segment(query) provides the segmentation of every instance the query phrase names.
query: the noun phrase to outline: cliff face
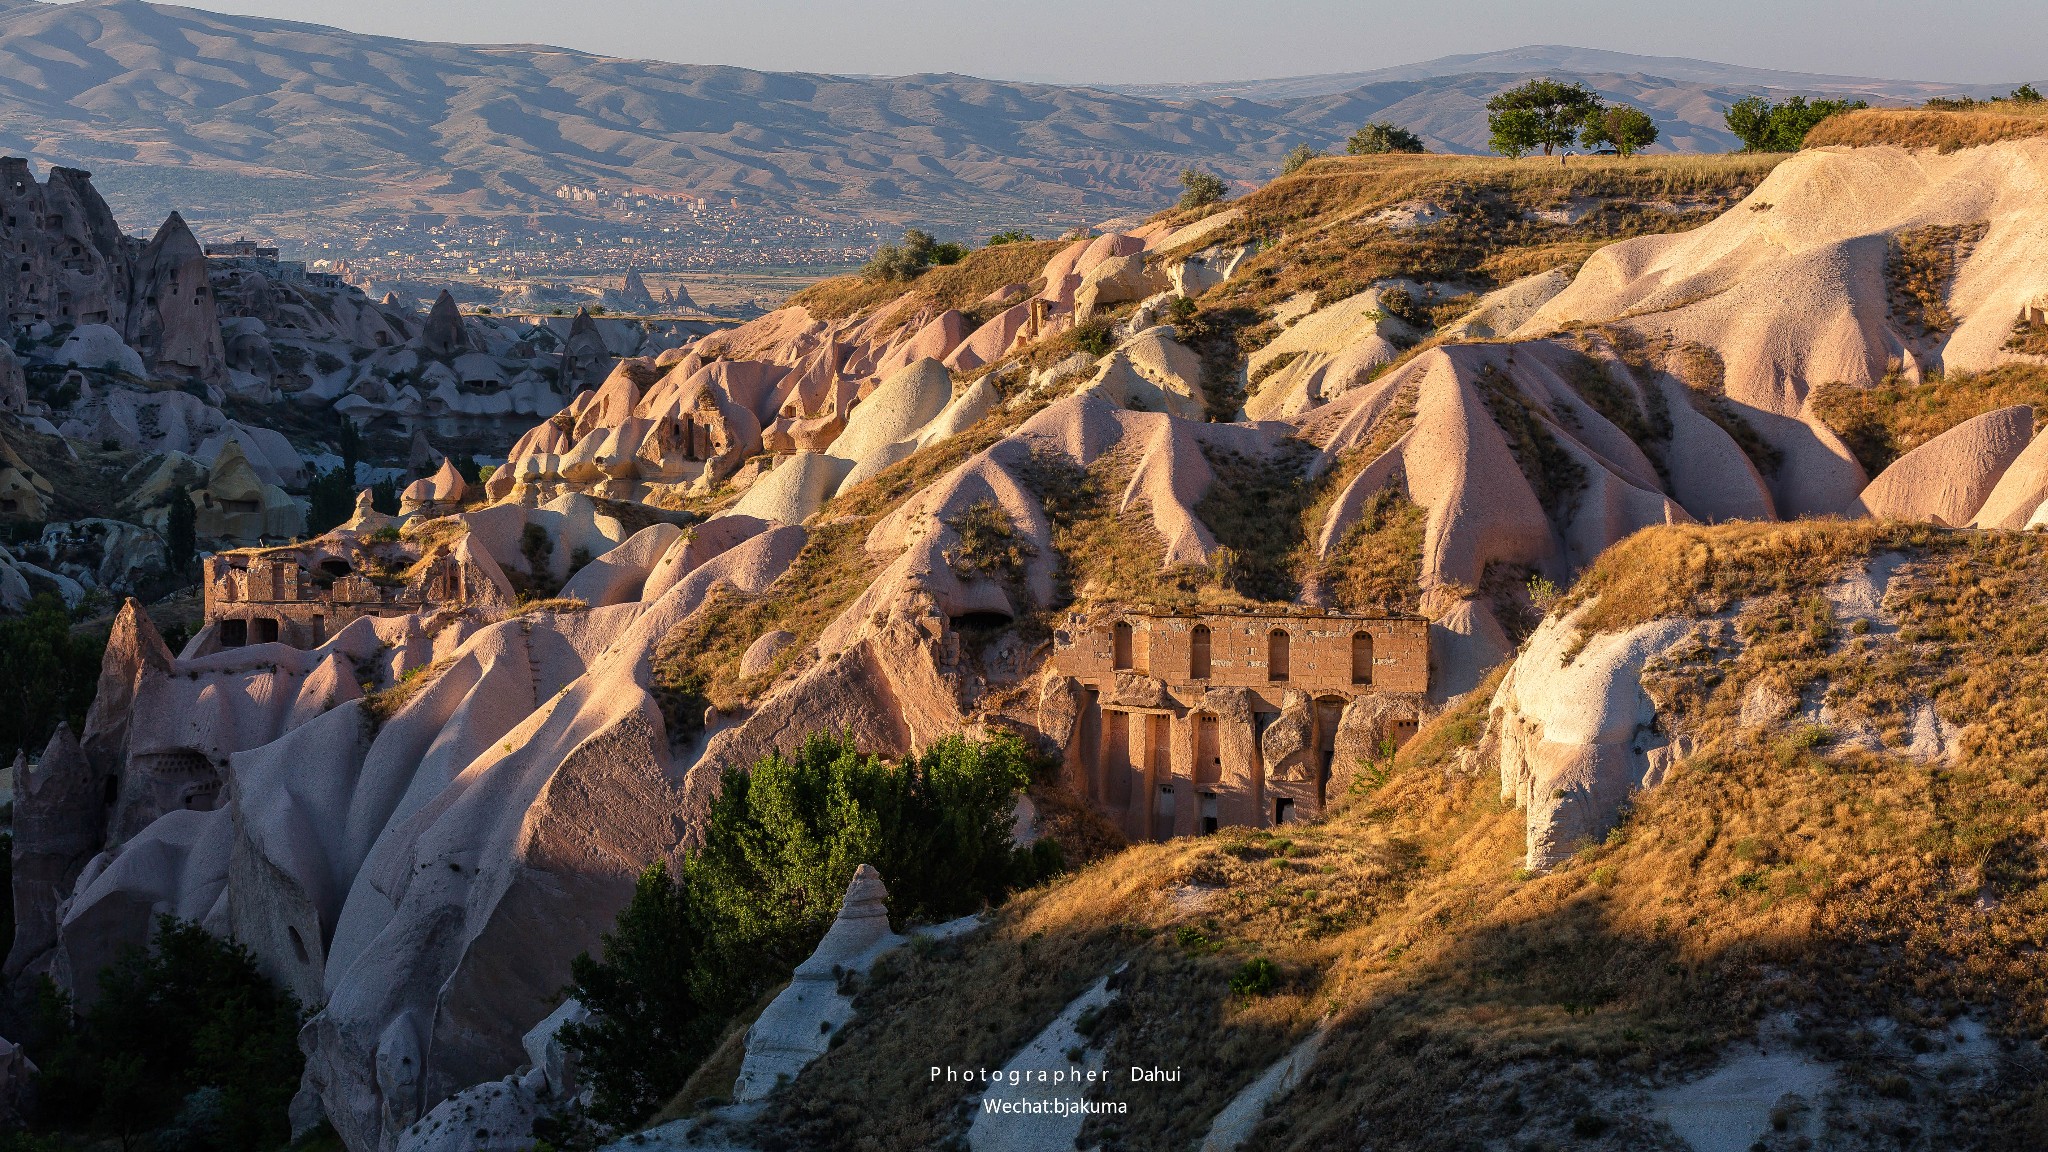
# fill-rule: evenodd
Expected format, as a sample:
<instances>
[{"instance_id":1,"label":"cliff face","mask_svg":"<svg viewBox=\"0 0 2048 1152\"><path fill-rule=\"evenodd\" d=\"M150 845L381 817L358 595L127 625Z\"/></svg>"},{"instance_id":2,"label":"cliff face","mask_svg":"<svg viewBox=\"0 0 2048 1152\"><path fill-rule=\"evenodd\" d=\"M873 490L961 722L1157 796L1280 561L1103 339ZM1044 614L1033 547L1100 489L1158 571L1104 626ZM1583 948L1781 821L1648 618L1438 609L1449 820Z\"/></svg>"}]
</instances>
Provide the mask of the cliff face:
<instances>
[{"instance_id":1,"label":"cliff face","mask_svg":"<svg viewBox=\"0 0 2048 1152\"><path fill-rule=\"evenodd\" d=\"M160 371L217 385L227 382L226 358L204 250L178 213L173 212L136 258L133 276L133 296L124 332L127 342Z\"/></svg>"},{"instance_id":2,"label":"cliff face","mask_svg":"<svg viewBox=\"0 0 2048 1152\"><path fill-rule=\"evenodd\" d=\"M90 172L53 166L45 183L36 181L25 158L0 157L0 246L4 246L6 276L0 278L0 313L12 327L25 328L37 323L105 324L120 329L125 325L130 305L134 253L104 201L90 183Z\"/></svg>"}]
</instances>

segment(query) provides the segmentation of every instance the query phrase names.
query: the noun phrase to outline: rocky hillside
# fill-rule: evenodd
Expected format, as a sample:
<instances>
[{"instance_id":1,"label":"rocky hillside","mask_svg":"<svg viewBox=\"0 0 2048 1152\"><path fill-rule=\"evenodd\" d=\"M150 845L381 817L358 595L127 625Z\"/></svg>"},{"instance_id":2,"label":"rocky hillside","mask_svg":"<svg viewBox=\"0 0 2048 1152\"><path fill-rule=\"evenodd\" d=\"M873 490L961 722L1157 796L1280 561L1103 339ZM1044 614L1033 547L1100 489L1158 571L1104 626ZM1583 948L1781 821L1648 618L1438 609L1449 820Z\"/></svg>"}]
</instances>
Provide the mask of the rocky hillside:
<instances>
[{"instance_id":1,"label":"rocky hillside","mask_svg":"<svg viewBox=\"0 0 2048 1152\"><path fill-rule=\"evenodd\" d=\"M1912 99L1992 90L1807 75L1579 50L1535 49L1252 89L1132 91L1010 82L965 76L850 77L624 59L529 44L433 44L132 0L26 3L0 6L0 149L101 171L126 214L169 209L160 189L174 187L215 206L231 201L268 231L353 243L361 227L334 228L326 218L372 219L392 210L467 218L539 211L573 217L582 206L555 198L560 187L637 187L772 210L950 225L964 232L1106 216L1156 205L1188 163L1210 165L1246 185L1269 178L1296 143L1335 149L1366 120L1386 117L1422 132L1436 151L1486 152L1485 99L1535 73L1588 82L1606 98L1642 106L1660 121L1666 148L1720 151L1732 146L1720 112L1745 94L1826 92Z\"/></svg>"},{"instance_id":2,"label":"rocky hillside","mask_svg":"<svg viewBox=\"0 0 2048 1152\"><path fill-rule=\"evenodd\" d=\"M1049 661L1075 614L1108 607L1285 614L1419 612L1429 637L1428 725L1407 745L1339 741L1333 817L1126 849L871 972L844 1033L775 1050L828 1052L784 1090L713 1119L743 1146L1187 1147L1569 1142L1668 1147L1732 1113L1765 1146L2024 1146L2044 1014L2030 983L2041 820L2024 699L2038 522L2048 490L2033 434L2045 279L2038 183L2048 144L2032 138L1943 153L1879 145L1787 157L1524 163L1446 158L1323 160L1234 204L1164 214L1131 231L988 249L906 281L827 281L767 317L616 368L524 435L477 495L452 474L424 483L398 523L367 511L320 539L220 557L207 573L215 620L174 655L135 607L120 622L91 719L16 774L22 835L12 973L46 973L73 989L160 907L245 941L268 974L314 1005L295 1123L329 1122L352 1150L441 1147L475 1109L551 1110L564 1093L541 1033L573 955L595 947L647 863L687 851L723 772L828 729L879 752L907 752L959 731L1016 730L1059 757L1083 742L1082 688ZM1177 1066L1180 1079L1103 1089L1127 1109L1006 1130L972 1091L929 1084L930 1065L990 1068ZM1072 760L1034 793L1044 833L1071 836L1090 802ZM1293 689L1252 754L1278 767L1319 704ZM1159 682L1121 669L1117 702L1143 701ZM240 604L272 613L268 644Z\"/></svg>"}]
</instances>

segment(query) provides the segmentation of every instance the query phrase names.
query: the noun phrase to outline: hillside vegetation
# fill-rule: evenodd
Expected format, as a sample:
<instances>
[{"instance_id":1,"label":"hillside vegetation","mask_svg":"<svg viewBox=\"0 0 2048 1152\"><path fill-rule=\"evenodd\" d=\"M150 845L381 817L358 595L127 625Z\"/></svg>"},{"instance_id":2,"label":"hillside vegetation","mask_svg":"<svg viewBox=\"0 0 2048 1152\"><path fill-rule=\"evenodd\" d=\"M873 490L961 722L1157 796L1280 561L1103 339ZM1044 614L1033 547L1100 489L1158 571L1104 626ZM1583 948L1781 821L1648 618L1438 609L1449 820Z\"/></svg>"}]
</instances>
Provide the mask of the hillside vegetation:
<instances>
[{"instance_id":1,"label":"hillside vegetation","mask_svg":"<svg viewBox=\"0 0 2048 1152\"><path fill-rule=\"evenodd\" d=\"M1928 148L1944 153L2005 141L2048 135L2048 104L2026 104L2005 101L1962 108L1870 109L1844 113L1823 121L1805 139L1806 148L1837 146L1860 147L1890 145L1907 148Z\"/></svg>"},{"instance_id":2,"label":"hillside vegetation","mask_svg":"<svg viewBox=\"0 0 2048 1152\"><path fill-rule=\"evenodd\" d=\"M1115 1086L1130 1115L1090 1121L1081 1143L1111 1149L1183 1149L1198 1141L1221 1105L1323 1018L1332 1030L1314 1069L1251 1142L1257 1148L1400 1147L1682 1148L1647 1112L1647 1092L1713 1065L1726 1044L1785 1017L1801 1048L1837 1070L1840 1103L1820 1118L1826 1147L2035 1147L2048 1133L2034 1037L2048 1028L2048 997L2034 960L2047 935L2048 736L2034 720L2048 690L2036 656L2048 638L2048 542L2027 536L1819 524L1648 530L1603 557L1581 591L1634 605L1602 620L1612 627L1644 614L1733 612L1739 644L1686 649L1649 679L1667 724L1699 741L1694 760L1640 800L1620 828L1546 875L1523 872L1521 814L1502 802L1485 744L1485 689L1439 718L1391 762L1364 766L1340 813L1321 825L1144 845L1016 899L972 940L906 955L871 977L844 1041L781 1096L758 1132L763 1148L884 1148L945 1145L970 1117L957 1094L926 1085L929 1065L999 1066L1081 990L1122 964L1121 997L1093 1032L1111 1067L1180 1066L1178 1084ZM1895 738L1900 710L1923 699L1964 727L1954 759L1934 763L1832 737L1800 720L1744 725L1741 704L1757 685L1816 692ZM1844 565L1886 551L1908 556L1892 635L1837 624L1820 589ZM1966 1017L2022 1042L1992 1081L1935 1077L1915 1055L1946 1047Z\"/></svg>"}]
</instances>

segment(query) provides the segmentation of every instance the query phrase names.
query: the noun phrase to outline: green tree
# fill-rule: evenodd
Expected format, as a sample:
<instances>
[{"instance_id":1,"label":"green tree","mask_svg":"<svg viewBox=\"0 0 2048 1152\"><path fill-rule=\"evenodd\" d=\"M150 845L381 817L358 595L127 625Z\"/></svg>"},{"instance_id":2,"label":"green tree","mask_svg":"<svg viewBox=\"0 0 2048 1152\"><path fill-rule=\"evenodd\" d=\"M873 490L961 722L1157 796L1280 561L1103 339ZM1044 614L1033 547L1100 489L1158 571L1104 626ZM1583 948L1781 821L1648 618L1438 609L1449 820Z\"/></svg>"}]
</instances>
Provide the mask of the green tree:
<instances>
[{"instance_id":1,"label":"green tree","mask_svg":"<svg viewBox=\"0 0 2048 1152\"><path fill-rule=\"evenodd\" d=\"M1284 158L1281 170L1283 176L1292 174L1302 169L1312 161L1322 157L1322 153L1303 142L1288 152Z\"/></svg>"},{"instance_id":2,"label":"green tree","mask_svg":"<svg viewBox=\"0 0 2048 1152\"><path fill-rule=\"evenodd\" d=\"M1487 104L1493 150L1512 157L1519 157L1540 148L1547 157L1557 147L1570 147L1585 121L1602 109L1598 96L1584 85L1541 78L1495 95Z\"/></svg>"},{"instance_id":3,"label":"green tree","mask_svg":"<svg viewBox=\"0 0 2048 1152\"><path fill-rule=\"evenodd\" d=\"M2010 93L2009 100L2019 104L2037 104L2043 101L2043 95L2030 83L2024 83Z\"/></svg>"},{"instance_id":4,"label":"green tree","mask_svg":"<svg viewBox=\"0 0 2048 1152\"><path fill-rule=\"evenodd\" d=\"M1628 157L1658 139L1659 131L1651 116L1630 105L1617 105L1604 108L1587 119L1582 131L1581 142L1588 150L1611 144L1621 156Z\"/></svg>"},{"instance_id":5,"label":"green tree","mask_svg":"<svg viewBox=\"0 0 2048 1152\"><path fill-rule=\"evenodd\" d=\"M1222 178L1208 171L1190 167L1182 170L1179 180L1183 190L1178 206L1183 209L1202 207L1221 201L1226 196L1228 189Z\"/></svg>"},{"instance_id":6,"label":"green tree","mask_svg":"<svg viewBox=\"0 0 2048 1152\"><path fill-rule=\"evenodd\" d=\"M1036 237L1030 233L1020 230L1006 230L989 236L986 246L991 247L1014 243L1032 242Z\"/></svg>"},{"instance_id":7,"label":"green tree","mask_svg":"<svg viewBox=\"0 0 2048 1152\"><path fill-rule=\"evenodd\" d=\"M349 471L343 466L316 475L308 487L309 505L307 517L308 535L318 536L336 527L350 519L354 505L354 489L349 480Z\"/></svg>"},{"instance_id":8,"label":"green tree","mask_svg":"<svg viewBox=\"0 0 2048 1152\"><path fill-rule=\"evenodd\" d=\"M676 882L664 864L657 862L641 873L631 902L601 941L602 961L581 953L571 963L572 994L592 1015L584 1022L564 1026L560 1041L580 1054L581 1073L594 1089L593 1117L604 1123L622 1125L641 1119L665 1102L716 1044L723 1014L705 996L705 970L713 966L703 954L713 927L704 920L691 889Z\"/></svg>"},{"instance_id":9,"label":"green tree","mask_svg":"<svg viewBox=\"0 0 2048 1152\"><path fill-rule=\"evenodd\" d=\"M1723 114L1729 130L1743 143L1742 151L1756 153L1796 152L1801 148L1808 133L1822 121L1835 114L1869 107L1867 101L1819 100L1809 102L1802 96L1794 96L1776 105L1760 96L1750 96L1731 105Z\"/></svg>"},{"instance_id":10,"label":"green tree","mask_svg":"<svg viewBox=\"0 0 2048 1152\"><path fill-rule=\"evenodd\" d=\"M54 593L35 597L21 616L0 619L0 753L10 762L18 751L37 753L43 749L60 721L69 723L75 732L82 732L85 715L95 694L105 643L105 634L73 632L70 612Z\"/></svg>"},{"instance_id":11,"label":"green tree","mask_svg":"<svg viewBox=\"0 0 2048 1152\"><path fill-rule=\"evenodd\" d=\"M614 1126L638 1121L671 1096L719 1040L732 1017L780 982L818 945L858 865L873 864L889 887L892 920L939 919L974 911L1058 869L1058 852L1048 841L1020 851L1009 843L1016 798L1029 779L1031 759L1022 742L1010 737L982 743L949 737L919 757L894 764L862 752L846 737L813 736L790 757L770 756L748 768L728 767L706 819L703 842L674 871L657 864L641 876L631 903L602 943L602 959L582 956L572 963L571 995L591 1011L591 1019L563 1030L563 1043L578 1053L595 1089L591 1116Z\"/></svg>"},{"instance_id":12,"label":"green tree","mask_svg":"<svg viewBox=\"0 0 2048 1152\"><path fill-rule=\"evenodd\" d=\"M386 478L374 482L370 487L373 510L388 515L398 515L401 503L401 489L396 479Z\"/></svg>"},{"instance_id":13,"label":"green tree","mask_svg":"<svg viewBox=\"0 0 2048 1152\"><path fill-rule=\"evenodd\" d=\"M1386 121L1376 121L1365 124L1348 139L1346 150L1350 155L1370 155L1394 153L1423 153L1425 148L1421 138L1414 132Z\"/></svg>"},{"instance_id":14,"label":"green tree","mask_svg":"<svg viewBox=\"0 0 2048 1152\"><path fill-rule=\"evenodd\" d=\"M352 419L345 416L341 420L341 425L338 437L338 451L343 461L342 469L350 486L355 485L362 448L362 438Z\"/></svg>"},{"instance_id":15,"label":"green tree","mask_svg":"<svg viewBox=\"0 0 2048 1152\"><path fill-rule=\"evenodd\" d=\"M219 1098L210 1147L236 1152L276 1148L289 1138L288 1106L304 1068L296 1037L303 1018L298 1003L259 973L253 956L240 944L215 938L193 923L164 916L149 950L131 949L99 975L100 1000L73 1025L68 1006L52 988L45 995L30 1053L42 1070L36 1081L39 1118L60 1124L87 1125L123 1138L165 1126L190 1109L193 1094L208 1088Z\"/></svg>"},{"instance_id":16,"label":"green tree","mask_svg":"<svg viewBox=\"0 0 2048 1152\"><path fill-rule=\"evenodd\" d=\"M196 555L196 510L189 493L183 486L174 486L167 494L166 566L174 574L182 574L188 571Z\"/></svg>"}]
</instances>

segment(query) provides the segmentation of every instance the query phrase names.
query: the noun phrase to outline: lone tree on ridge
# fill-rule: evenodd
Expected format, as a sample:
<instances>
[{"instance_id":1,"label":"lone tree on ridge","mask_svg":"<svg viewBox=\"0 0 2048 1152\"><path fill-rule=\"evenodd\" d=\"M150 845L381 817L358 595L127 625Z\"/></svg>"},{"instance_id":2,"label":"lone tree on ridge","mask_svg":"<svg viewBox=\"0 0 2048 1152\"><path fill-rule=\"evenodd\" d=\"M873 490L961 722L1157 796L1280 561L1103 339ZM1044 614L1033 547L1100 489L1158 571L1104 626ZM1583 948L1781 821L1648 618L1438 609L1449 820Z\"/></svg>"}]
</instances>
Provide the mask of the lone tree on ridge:
<instances>
[{"instance_id":1,"label":"lone tree on ridge","mask_svg":"<svg viewBox=\"0 0 2048 1152\"><path fill-rule=\"evenodd\" d=\"M1569 147L1578 136L1583 124L1603 108L1600 99L1592 90L1579 83L1563 83L1543 77L1498 94L1487 103L1492 148L1504 155L1518 158L1540 148L1547 157L1558 147Z\"/></svg>"}]
</instances>

